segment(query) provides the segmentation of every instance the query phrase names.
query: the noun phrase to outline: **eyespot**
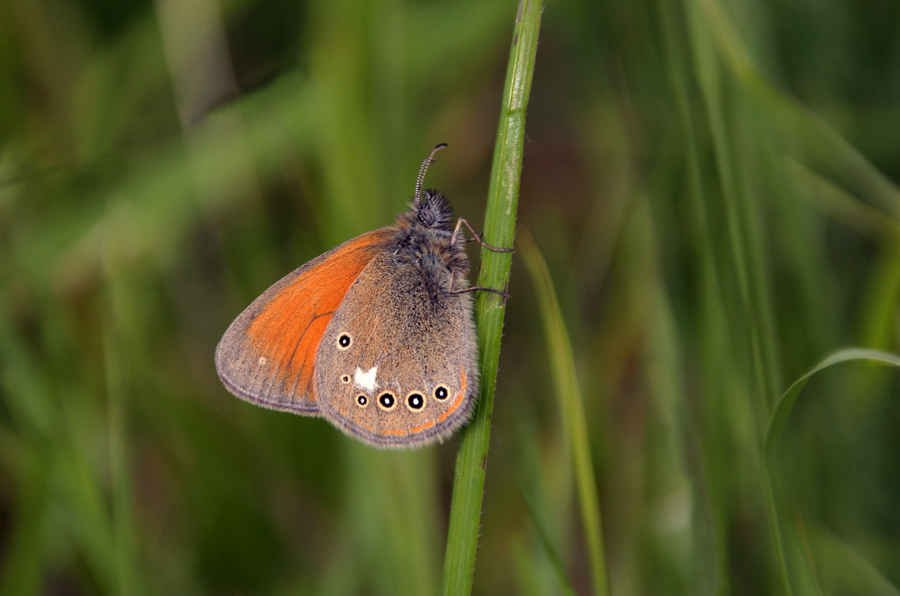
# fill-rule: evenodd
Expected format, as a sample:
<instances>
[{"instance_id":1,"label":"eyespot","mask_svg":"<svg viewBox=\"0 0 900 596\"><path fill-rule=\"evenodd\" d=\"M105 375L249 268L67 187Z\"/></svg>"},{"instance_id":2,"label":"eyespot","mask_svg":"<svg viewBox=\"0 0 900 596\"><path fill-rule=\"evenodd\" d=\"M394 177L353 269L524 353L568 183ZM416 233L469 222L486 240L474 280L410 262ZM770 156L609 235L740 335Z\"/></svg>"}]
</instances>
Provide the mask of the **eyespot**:
<instances>
[{"instance_id":1,"label":"eyespot","mask_svg":"<svg viewBox=\"0 0 900 596\"><path fill-rule=\"evenodd\" d=\"M438 385L434 391L434 397L438 400L442 401L447 399L449 396L449 391L446 387L442 385Z\"/></svg>"},{"instance_id":2,"label":"eyespot","mask_svg":"<svg viewBox=\"0 0 900 596\"><path fill-rule=\"evenodd\" d=\"M366 407L368 405L369 401L368 397L364 394L359 394L355 399L358 406L362 407Z\"/></svg>"},{"instance_id":3,"label":"eyespot","mask_svg":"<svg viewBox=\"0 0 900 596\"><path fill-rule=\"evenodd\" d=\"M407 396L406 401L407 407L411 410L416 411L420 410L424 407L425 403L425 398L423 394L418 392L412 392Z\"/></svg>"},{"instance_id":4,"label":"eyespot","mask_svg":"<svg viewBox=\"0 0 900 596\"><path fill-rule=\"evenodd\" d=\"M349 375L345 374L341 376L341 379L342 383L346 384L350 383L351 378L350 377Z\"/></svg>"},{"instance_id":5,"label":"eyespot","mask_svg":"<svg viewBox=\"0 0 900 596\"><path fill-rule=\"evenodd\" d=\"M386 410L390 410L394 408L396 404L396 398L392 393L388 392L383 392L378 398L378 402L379 406Z\"/></svg>"},{"instance_id":6,"label":"eyespot","mask_svg":"<svg viewBox=\"0 0 900 596\"><path fill-rule=\"evenodd\" d=\"M337 346L339 349L346 350L351 346L352 342L351 336L347 333L341 333L337 341Z\"/></svg>"}]
</instances>

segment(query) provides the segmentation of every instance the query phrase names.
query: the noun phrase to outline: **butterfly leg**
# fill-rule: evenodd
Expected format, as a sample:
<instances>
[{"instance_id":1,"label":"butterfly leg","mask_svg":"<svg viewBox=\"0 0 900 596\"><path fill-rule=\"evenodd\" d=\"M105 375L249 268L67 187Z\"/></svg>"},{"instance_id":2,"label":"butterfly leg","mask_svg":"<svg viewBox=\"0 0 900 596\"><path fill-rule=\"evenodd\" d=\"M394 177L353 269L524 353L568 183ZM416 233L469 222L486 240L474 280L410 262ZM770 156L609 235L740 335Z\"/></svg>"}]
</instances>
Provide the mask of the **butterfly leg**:
<instances>
[{"instance_id":1,"label":"butterfly leg","mask_svg":"<svg viewBox=\"0 0 900 596\"><path fill-rule=\"evenodd\" d=\"M465 218L460 217L455 228L450 242L454 245L461 233L461 229L463 224L467 227L474 236L474 238L469 238L463 239L467 242L472 241L476 241L484 247L490 250L498 252L512 252L513 248L500 248L492 246L484 242L481 237L472 227ZM505 300L509 298L509 294L503 291L493 288L476 286L460 290L453 290L453 274L451 274L450 293L455 294L478 291L488 291L500 295Z\"/></svg>"},{"instance_id":2,"label":"butterfly leg","mask_svg":"<svg viewBox=\"0 0 900 596\"><path fill-rule=\"evenodd\" d=\"M496 294L502 297L504 301L510 297L508 293L492 288L475 286L460 290L451 291L452 294L456 294L477 291L488 291Z\"/></svg>"},{"instance_id":3,"label":"butterfly leg","mask_svg":"<svg viewBox=\"0 0 900 596\"><path fill-rule=\"evenodd\" d=\"M450 294L458 294L476 291L489 291L497 294L503 297L504 301L509 298L509 294L503 291L492 288L486 287L482 287L478 286L466 288L461 290L453 290L454 274L455 273L451 273L450 288Z\"/></svg>"},{"instance_id":4,"label":"butterfly leg","mask_svg":"<svg viewBox=\"0 0 900 596\"><path fill-rule=\"evenodd\" d=\"M481 237L472 227L465 218L460 217L451 238L451 243L455 243L460 234L463 223L471 232L474 236L474 238L469 238L463 239L467 242L476 241L482 246L490 250L497 252L512 252L513 248L500 248L492 246L484 242Z\"/></svg>"}]
</instances>

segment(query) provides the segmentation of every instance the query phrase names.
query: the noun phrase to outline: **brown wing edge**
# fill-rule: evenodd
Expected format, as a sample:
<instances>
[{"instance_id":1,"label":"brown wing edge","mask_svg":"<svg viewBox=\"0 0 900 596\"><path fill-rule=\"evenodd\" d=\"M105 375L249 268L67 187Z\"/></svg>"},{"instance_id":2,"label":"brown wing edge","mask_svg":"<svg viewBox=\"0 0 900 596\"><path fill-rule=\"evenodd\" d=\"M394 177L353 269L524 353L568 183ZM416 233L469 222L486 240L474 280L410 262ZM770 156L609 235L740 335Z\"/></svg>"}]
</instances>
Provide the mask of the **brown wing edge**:
<instances>
[{"instance_id":1,"label":"brown wing edge","mask_svg":"<svg viewBox=\"0 0 900 596\"><path fill-rule=\"evenodd\" d=\"M349 271L348 282L341 295L345 294L377 251L388 246L395 240L396 228L388 227L375 230L352 239L318 256L282 278L251 303L230 325L217 346L215 353L215 364L218 376L228 391L237 397L252 404L269 409L289 412L306 416L320 416L315 396L304 390L301 399L291 396L254 391L235 379L241 371L234 370L242 359L247 360L250 349L246 335L250 326L269 304L303 276L335 256L350 250L353 254L351 261L356 272ZM314 354L318 346L318 341L313 349ZM329 321L331 314L320 316L327 316Z\"/></svg>"}]
</instances>

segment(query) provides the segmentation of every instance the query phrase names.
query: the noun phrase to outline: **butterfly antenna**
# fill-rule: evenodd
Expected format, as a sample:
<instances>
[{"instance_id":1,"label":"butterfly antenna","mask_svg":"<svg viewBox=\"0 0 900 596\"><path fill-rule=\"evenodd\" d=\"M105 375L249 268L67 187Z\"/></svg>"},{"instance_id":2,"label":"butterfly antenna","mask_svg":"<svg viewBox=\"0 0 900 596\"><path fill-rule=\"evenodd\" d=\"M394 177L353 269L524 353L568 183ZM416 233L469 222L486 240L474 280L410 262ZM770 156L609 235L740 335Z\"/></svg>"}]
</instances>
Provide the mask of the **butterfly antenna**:
<instances>
[{"instance_id":1,"label":"butterfly antenna","mask_svg":"<svg viewBox=\"0 0 900 596\"><path fill-rule=\"evenodd\" d=\"M433 157L435 153L448 146L446 143L441 143L434 148L428 157L421 165L417 180L414 202L417 207L420 203L420 197L425 175L429 164L434 161Z\"/></svg>"}]
</instances>

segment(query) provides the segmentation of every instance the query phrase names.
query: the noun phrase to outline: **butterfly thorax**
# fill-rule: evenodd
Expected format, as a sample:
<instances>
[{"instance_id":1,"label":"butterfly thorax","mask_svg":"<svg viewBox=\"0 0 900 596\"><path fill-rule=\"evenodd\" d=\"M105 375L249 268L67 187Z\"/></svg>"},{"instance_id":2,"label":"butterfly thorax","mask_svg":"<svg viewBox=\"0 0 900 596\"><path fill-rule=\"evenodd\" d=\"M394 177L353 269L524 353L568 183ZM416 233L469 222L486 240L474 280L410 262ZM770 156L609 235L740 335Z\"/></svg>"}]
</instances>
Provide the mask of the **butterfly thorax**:
<instances>
[{"instance_id":1,"label":"butterfly thorax","mask_svg":"<svg viewBox=\"0 0 900 596\"><path fill-rule=\"evenodd\" d=\"M396 257L406 264L416 267L424 272L445 292L466 288L469 265L461 237L453 238L453 232L450 226L453 218L453 212L446 198L442 193L432 190L423 190L421 200L411 205L409 210L398 217L397 222L398 235L397 242Z\"/></svg>"}]
</instances>

